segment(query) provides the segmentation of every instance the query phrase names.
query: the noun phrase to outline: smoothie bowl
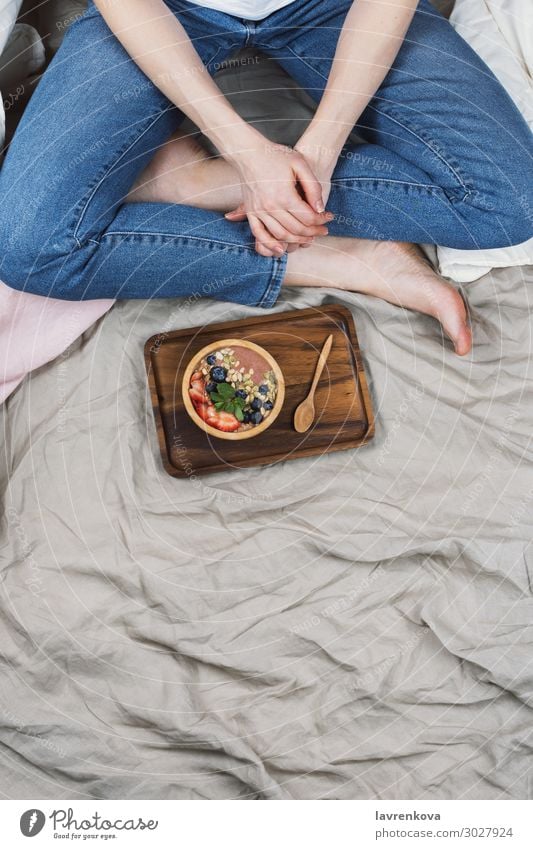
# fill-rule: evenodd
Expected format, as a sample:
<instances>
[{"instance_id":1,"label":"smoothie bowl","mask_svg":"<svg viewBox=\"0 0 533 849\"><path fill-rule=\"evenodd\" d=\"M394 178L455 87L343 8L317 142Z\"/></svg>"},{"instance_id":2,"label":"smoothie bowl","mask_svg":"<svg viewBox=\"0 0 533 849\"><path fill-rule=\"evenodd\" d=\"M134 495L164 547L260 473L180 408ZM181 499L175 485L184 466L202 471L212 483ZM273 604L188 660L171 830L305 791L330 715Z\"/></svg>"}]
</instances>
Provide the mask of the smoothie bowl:
<instances>
[{"instance_id":1,"label":"smoothie bowl","mask_svg":"<svg viewBox=\"0 0 533 849\"><path fill-rule=\"evenodd\" d=\"M223 339L200 350L190 362L185 370L182 385L183 401L188 414L196 424L210 435L223 439L238 440L247 439L262 433L275 421L283 405L285 390L283 375L276 361L265 349L249 341L240 339Z\"/></svg>"}]
</instances>

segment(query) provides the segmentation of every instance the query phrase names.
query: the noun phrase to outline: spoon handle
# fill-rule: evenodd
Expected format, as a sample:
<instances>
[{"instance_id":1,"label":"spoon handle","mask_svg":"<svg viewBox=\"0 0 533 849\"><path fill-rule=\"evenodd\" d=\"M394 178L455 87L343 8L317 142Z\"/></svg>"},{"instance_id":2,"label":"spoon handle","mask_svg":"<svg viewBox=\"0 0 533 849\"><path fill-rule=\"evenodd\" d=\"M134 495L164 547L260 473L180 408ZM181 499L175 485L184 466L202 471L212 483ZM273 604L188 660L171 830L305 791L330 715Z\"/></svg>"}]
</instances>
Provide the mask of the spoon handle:
<instances>
[{"instance_id":1,"label":"spoon handle","mask_svg":"<svg viewBox=\"0 0 533 849\"><path fill-rule=\"evenodd\" d=\"M330 352L331 350L333 339L333 335L330 335L325 342L320 353L314 376L309 394L309 396L313 396Z\"/></svg>"}]
</instances>

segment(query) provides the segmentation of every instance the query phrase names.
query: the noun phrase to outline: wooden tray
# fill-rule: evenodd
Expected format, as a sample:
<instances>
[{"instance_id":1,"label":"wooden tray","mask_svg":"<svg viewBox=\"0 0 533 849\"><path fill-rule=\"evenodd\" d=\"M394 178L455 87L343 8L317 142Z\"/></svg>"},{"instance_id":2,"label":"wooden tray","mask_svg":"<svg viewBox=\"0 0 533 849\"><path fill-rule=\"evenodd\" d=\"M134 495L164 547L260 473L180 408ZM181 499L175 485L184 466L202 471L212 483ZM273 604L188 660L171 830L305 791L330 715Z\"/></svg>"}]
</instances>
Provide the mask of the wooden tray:
<instances>
[{"instance_id":1,"label":"wooden tray","mask_svg":"<svg viewBox=\"0 0 533 849\"><path fill-rule=\"evenodd\" d=\"M163 465L170 475L182 477L274 463L297 458L357 447L369 441L374 433L374 417L352 315L345 307L333 304L322 307L290 311L159 334L147 340L144 351L147 373ZM184 406L181 393L183 371L193 355L203 347L225 337L236 337L248 339L266 348L278 362L285 377L286 393L283 409L271 427L252 439L234 442L218 439L203 432L189 417ZM331 332L334 336L332 350L316 391L315 402L317 416L311 430L299 435L292 427L293 412L307 394L322 344Z\"/></svg>"}]
</instances>

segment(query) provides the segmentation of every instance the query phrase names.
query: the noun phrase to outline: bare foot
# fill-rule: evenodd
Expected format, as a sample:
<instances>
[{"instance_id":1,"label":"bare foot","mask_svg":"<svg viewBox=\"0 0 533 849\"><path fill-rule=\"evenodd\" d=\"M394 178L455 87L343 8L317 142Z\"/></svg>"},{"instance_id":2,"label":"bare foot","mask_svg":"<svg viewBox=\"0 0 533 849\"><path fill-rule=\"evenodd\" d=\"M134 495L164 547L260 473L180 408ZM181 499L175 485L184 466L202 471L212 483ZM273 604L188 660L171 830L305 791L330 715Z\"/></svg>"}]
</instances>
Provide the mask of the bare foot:
<instances>
[{"instance_id":1,"label":"bare foot","mask_svg":"<svg viewBox=\"0 0 533 849\"><path fill-rule=\"evenodd\" d=\"M223 159L216 157L210 157L206 150L193 138L182 134L178 131L163 145L157 150L149 164L140 175L126 198L126 202L160 202L184 204L214 211L227 212L237 207L241 201L241 192L240 183L233 168Z\"/></svg>"},{"instance_id":2,"label":"bare foot","mask_svg":"<svg viewBox=\"0 0 533 849\"><path fill-rule=\"evenodd\" d=\"M470 351L472 344L472 333L468 323L465 303L457 290L437 274L433 270L418 247L405 243L328 237L318 239L306 251L297 251L288 257L286 284L295 286L310 285L331 287L360 292L382 298L392 304L429 315L437 319L452 342L456 353L462 356Z\"/></svg>"}]
</instances>

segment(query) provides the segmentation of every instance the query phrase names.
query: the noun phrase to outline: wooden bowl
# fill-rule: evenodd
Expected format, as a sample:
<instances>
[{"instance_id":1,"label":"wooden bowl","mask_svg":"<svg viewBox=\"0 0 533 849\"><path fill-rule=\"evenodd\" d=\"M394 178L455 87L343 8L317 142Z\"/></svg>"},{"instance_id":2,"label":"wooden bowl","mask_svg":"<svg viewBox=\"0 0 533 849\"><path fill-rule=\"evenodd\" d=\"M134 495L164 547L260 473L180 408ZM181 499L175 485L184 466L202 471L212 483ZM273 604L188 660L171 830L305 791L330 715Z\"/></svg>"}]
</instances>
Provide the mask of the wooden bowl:
<instances>
[{"instance_id":1,"label":"wooden bowl","mask_svg":"<svg viewBox=\"0 0 533 849\"><path fill-rule=\"evenodd\" d=\"M261 346L243 339L230 338L216 341L197 352L188 364L185 370L182 383L182 393L185 409L194 423L208 434L220 439L236 441L252 438L260 434L272 425L282 409L285 393L285 383L282 371L274 358ZM277 393L275 402L269 416L258 425L245 431L224 432L215 428L203 421L196 411L189 395L190 380L194 370L200 360L209 353L224 348L230 348L236 346L251 350L263 357L274 373L277 384Z\"/></svg>"}]
</instances>

